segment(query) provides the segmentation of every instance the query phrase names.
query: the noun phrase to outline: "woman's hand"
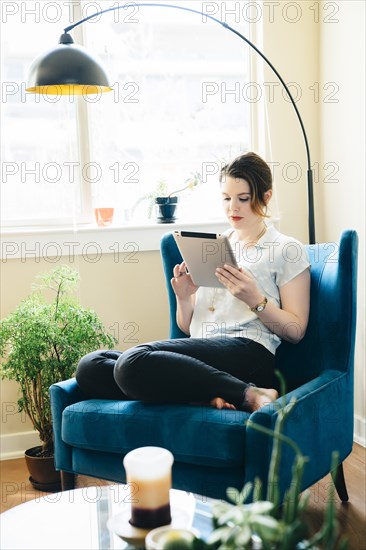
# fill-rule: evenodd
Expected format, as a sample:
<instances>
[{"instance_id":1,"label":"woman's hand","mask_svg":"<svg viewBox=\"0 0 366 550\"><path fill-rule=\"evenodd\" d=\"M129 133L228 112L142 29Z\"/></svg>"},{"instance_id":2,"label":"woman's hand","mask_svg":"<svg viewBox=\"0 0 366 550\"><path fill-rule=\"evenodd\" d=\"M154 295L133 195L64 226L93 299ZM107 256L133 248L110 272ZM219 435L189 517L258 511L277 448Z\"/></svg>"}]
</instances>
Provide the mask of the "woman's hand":
<instances>
[{"instance_id":1,"label":"woman's hand","mask_svg":"<svg viewBox=\"0 0 366 550\"><path fill-rule=\"evenodd\" d=\"M246 270L242 268L238 269L227 264L225 264L223 268L216 268L216 275L221 283L222 283L233 296L246 303L249 307L253 307L263 300L263 296L258 289L255 281L251 274Z\"/></svg>"},{"instance_id":2,"label":"woman's hand","mask_svg":"<svg viewBox=\"0 0 366 550\"><path fill-rule=\"evenodd\" d=\"M183 262L174 266L173 271L173 277L171 280L171 284L177 298L177 305L176 318L178 326L185 334L190 335L190 325L194 309L195 299L195 294L199 287L194 284L191 277L187 272L185 262Z\"/></svg>"},{"instance_id":3,"label":"woman's hand","mask_svg":"<svg viewBox=\"0 0 366 550\"><path fill-rule=\"evenodd\" d=\"M308 324L310 301L310 269L306 269L279 289L280 301L281 307L269 301L264 309L256 314L262 323L272 332L281 338L293 343L297 343L303 338ZM242 268L238 269L225 264L223 268L217 268L216 273L219 280L228 290L232 295L246 303L250 308L254 307L262 301L265 297L259 291L255 281L251 274Z\"/></svg>"},{"instance_id":4,"label":"woman's hand","mask_svg":"<svg viewBox=\"0 0 366 550\"><path fill-rule=\"evenodd\" d=\"M199 287L194 284L191 277L186 270L186 266L185 262L183 262L174 266L173 271L173 277L171 280L172 287L177 297L183 300L187 300L191 296L196 293Z\"/></svg>"}]
</instances>

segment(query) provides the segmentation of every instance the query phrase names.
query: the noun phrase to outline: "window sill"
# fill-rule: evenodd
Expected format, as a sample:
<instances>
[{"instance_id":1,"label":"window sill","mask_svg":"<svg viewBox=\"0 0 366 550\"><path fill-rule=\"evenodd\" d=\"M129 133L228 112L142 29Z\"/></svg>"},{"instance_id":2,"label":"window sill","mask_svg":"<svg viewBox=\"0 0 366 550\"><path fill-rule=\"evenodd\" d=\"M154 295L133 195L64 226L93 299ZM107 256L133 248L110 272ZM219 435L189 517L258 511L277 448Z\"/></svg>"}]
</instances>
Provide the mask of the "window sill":
<instances>
[{"instance_id":1,"label":"window sill","mask_svg":"<svg viewBox=\"0 0 366 550\"><path fill-rule=\"evenodd\" d=\"M172 224L158 224L153 222L137 225L126 224L122 225L112 225L108 227L100 228L94 225L86 225L62 227L25 227L2 229L1 234L1 247L0 256L2 263L15 258L24 261L33 258L46 258L53 263L61 257L67 257L71 262L74 256L82 256L91 263L97 261L102 254L112 254L135 253L143 251L159 251L161 235L174 230L199 230L205 232L222 232L228 228L228 223L222 219L216 219L205 222L196 222L180 220Z\"/></svg>"}]
</instances>

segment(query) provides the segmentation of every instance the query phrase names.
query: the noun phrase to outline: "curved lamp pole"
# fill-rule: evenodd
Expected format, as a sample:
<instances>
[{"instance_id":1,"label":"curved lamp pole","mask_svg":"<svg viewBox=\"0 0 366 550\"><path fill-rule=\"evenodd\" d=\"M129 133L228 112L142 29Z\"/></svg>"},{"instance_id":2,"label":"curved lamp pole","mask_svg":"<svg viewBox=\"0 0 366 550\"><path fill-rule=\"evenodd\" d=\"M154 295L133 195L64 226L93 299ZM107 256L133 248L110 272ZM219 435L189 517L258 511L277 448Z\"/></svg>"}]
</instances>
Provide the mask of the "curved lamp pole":
<instances>
[{"instance_id":1,"label":"curved lamp pole","mask_svg":"<svg viewBox=\"0 0 366 550\"><path fill-rule=\"evenodd\" d=\"M68 32L87 21L108 12L135 7L158 7L182 10L200 15L215 22L236 35L254 49L272 70L286 91L299 121L305 144L307 160L308 221L309 243L315 244L315 228L313 182L309 145L304 125L295 101L287 85L277 70L265 55L246 37L223 21L201 11L177 5L154 3L141 3L137 2L113 7L99 11L80 20L64 29L59 41L59 46L38 57L33 63L30 69L29 83L26 91L33 93L61 94L68 95L97 93L111 91L106 73L97 60L90 55L84 48L76 45Z\"/></svg>"}]
</instances>

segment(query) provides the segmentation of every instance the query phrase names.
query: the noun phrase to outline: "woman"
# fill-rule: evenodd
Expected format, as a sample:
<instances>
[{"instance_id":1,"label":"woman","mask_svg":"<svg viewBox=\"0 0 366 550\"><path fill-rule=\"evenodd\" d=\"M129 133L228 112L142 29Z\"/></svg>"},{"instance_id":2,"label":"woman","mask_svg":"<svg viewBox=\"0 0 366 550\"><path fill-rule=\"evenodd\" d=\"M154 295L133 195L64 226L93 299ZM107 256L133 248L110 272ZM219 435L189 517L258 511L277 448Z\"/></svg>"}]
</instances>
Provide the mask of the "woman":
<instances>
[{"instance_id":1,"label":"woman","mask_svg":"<svg viewBox=\"0 0 366 550\"><path fill-rule=\"evenodd\" d=\"M215 407L255 411L278 397L276 390L272 388L275 352L282 339L295 343L301 340L306 330L309 312L310 292L309 264L304 247L297 241L280 233L265 223L267 207L272 195L272 175L269 167L256 153L245 153L221 169L220 181L224 210L231 226L227 234L235 252L239 269L226 265L215 272L223 287L218 289L195 286L183 263L174 267L171 283L177 299L177 324L189 338L159 341L140 345L124 352L112 351L100 351L89 354L80 361L76 375L77 382L85 393L95 398L120 399L137 399L152 403L207 403Z\"/></svg>"}]
</instances>

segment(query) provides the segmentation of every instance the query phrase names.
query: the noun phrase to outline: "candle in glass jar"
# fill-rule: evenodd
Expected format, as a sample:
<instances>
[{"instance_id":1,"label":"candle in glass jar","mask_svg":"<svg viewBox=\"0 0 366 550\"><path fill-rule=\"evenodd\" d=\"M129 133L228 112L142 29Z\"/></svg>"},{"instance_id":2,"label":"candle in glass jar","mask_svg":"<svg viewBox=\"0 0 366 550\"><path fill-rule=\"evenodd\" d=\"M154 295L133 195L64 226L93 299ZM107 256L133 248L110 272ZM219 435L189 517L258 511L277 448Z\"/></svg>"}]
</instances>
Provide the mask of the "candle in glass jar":
<instances>
[{"instance_id":1,"label":"candle in glass jar","mask_svg":"<svg viewBox=\"0 0 366 550\"><path fill-rule=\"evenodd\" d=\"M130 522L133 526L143 528L154 528L171 523L171 518L169 492L171 487L171 471L174 458L172 454L168 450L158 447L142 447L132 451L125 456L123 461L126 472L127 481L131 486L131 517Z\"/></svg>"}]
</instances>

